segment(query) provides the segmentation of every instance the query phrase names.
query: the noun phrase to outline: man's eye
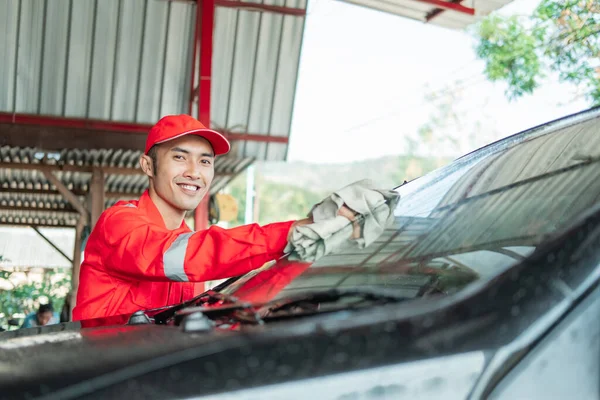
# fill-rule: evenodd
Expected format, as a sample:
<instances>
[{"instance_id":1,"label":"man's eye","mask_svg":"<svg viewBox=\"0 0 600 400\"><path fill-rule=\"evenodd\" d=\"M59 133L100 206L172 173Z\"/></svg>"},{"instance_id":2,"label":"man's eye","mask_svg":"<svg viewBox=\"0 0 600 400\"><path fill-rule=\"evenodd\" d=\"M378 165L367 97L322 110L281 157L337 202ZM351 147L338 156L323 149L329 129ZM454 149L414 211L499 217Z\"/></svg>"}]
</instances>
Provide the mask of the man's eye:
<instances>
[{"instance_id":1,"label":"man's eye","mask_svg":"<svg viewBox=\"0 0 600 400\"><path fill-rule=\"evenodd\" d=\"M202 163L206 165L210 165L211 163L211 161L207 159L205 159L201 161Z\"/></svg>"},{"instance_id":2,"label":"man's eye","mask_svg":"<svg viewBox=\"0 0 600 400\"><path fill-rule=\"evenodd\" d=\"M184 157L180 155L176 155L175 154L174 159L179 160L184 160Z\"/></svg>"}]
</instances>

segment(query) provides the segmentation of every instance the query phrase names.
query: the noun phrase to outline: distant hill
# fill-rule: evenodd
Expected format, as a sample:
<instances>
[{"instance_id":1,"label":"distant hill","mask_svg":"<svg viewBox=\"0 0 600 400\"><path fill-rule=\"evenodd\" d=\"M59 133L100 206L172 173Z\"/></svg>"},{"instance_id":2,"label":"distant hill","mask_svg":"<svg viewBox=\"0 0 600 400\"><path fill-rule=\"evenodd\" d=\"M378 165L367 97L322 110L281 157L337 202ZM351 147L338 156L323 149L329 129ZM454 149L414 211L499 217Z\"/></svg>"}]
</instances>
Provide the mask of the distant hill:
<instances>
[{"instance_id":1,"label":"distant hill","mask_svg":"<svg viewBox=\"0 0 600 400\"><path fill-rule=\"evenodd\" d=\"M377 159L366 160L352 163L345 163L335 164L331 163L315 164L303 162L260 162L256 164L256 172L257 178L270 182L283 184L316 191L332 191L358 180L365 179L370 179L374 181L382 188L391 188L399 185L405 180L411 180L448 163L450 159L438 159L409 156L387 156Z\"/></svg>"},{"instance_id":2,"label":"distant hill","mask_svg":"<svg viewBox=\"0 0 600 400\"><path fill-rule=\"evenodd\" d=\"M361 179L371 179L382 189L390 189L400 185L405 180L411 180L448 163L450 159L440 159L406 156L388 156L383 158L350 163L331 164L333 163L316 164L301 162L260 162L255 164L256 199L258 200L254 205L254 216L259 223L267 223L304 217L311 207L333 191ZM228 191L237 200L239 211L236 221L230 221L230 226L236 226L244 223L246 191L245 173L228 184Z\"/></svg>"}]
</instances>

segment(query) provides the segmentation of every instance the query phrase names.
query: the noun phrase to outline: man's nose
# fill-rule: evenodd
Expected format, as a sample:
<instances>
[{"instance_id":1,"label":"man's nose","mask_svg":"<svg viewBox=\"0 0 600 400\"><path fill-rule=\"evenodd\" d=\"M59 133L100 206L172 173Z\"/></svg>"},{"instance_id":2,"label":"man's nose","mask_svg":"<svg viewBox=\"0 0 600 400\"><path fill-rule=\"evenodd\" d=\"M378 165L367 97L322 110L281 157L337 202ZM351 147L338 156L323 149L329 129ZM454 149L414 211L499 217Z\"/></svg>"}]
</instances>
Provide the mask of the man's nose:
<instances>
[{"instance_id":1,"label":"man's nose","mask_svg":"<svg viewBox=\"0 0 600 400\"><path fill-rule=\"evenodd\" d=\"M201 166L197 163L193 162L189 162L191 163L188 163L187 168L184 175L187 178L191 180L198 180L203 179L202 171Z\"/></svg>"}]
</instances>

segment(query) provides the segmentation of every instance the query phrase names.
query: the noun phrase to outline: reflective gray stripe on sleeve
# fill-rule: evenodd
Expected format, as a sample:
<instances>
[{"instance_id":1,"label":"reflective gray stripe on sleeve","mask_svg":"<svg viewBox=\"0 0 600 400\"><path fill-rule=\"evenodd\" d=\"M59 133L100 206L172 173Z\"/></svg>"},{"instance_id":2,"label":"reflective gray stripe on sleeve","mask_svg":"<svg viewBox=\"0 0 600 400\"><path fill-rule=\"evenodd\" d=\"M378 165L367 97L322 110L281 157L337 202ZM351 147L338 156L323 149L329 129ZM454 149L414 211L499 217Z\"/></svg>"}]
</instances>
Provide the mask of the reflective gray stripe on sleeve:
<instances>
[{"instance_id":1,"label":"reflective gray stripe on sleeve","mask_svg":"<svg viewBox=\"0 0 600 400\"><path fill-rule=\"evenodd\" d=\"M164 272L166 277L174 281L184 282L188 282L189 280L184 268L185 255L189 239L193 232L180 234L163 255Z\"/></svg>"}]
</instances>

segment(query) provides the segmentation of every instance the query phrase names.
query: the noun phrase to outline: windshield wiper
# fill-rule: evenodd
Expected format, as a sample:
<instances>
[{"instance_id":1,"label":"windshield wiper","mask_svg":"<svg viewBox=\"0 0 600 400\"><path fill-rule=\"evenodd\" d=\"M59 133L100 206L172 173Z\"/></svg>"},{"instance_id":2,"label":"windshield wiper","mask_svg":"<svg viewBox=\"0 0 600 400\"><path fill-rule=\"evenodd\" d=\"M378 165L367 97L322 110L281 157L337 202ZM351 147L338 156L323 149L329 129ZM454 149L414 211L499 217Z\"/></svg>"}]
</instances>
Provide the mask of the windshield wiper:
<instances>
[{"instance_id":1,"label":"windshield wiper","mask_svg":"<svg viewBox=\"0 0 600 400\"><path fill-rule=\"evenodd\" d=\"M201 308L204 310L209 307L219 303L219 309L225 311L225 310L230 311L238 309L248 309L252 306L248 303L242 302L233 296L217 292L213 290L210 290L197 296L190 300L168 308L154 315L154 320L156 324L167 324L171 318L177 315L181 315L188 314L187 310L192 309L196 311ZM186 309L186 313L182 311Z\"/></svg>"},{"instance_id":2,"label":"windshield wiper","mask_svg":"<svg viewBox=\"0 0 600 400\"><path fill-rule=\"evenodd\" d=\"M362 307L401 302L414 299L410 297L400 296L394 292L384 289L330 289L330 290L311 292L300 295L288 297L270 302L257 311L252 304L238 300L236 297L216 292L211 290L189 301L159 312L153 317L156 324L167 324L171 321L178 326L185 317L198 312L213 320L220 319L221 317L243 323L263 324L267 318L272 320L282 316L295 316L344 310L350 310ZM323 305L331 305L327 309L323 309Z\"/></svg>"},{"instance_id":3,"label":"windshield wiper","mask_svg":"<svg viewBox=\"0 0 600 400\"><path fill-rule=\"evenodd\" d=\"M333 307L325 311L349 310L362 307L400 302L413 299L412 297L400 296L394 292L384 289L332 289L324 291L312 292L275 301L270 303L265 316L271 316L294 313L300 310L301 313L312 313L324 311L321 306L323 304L331 304ZM353 303L351 299L357 299Z\"/></svg>"}]
</instances>

